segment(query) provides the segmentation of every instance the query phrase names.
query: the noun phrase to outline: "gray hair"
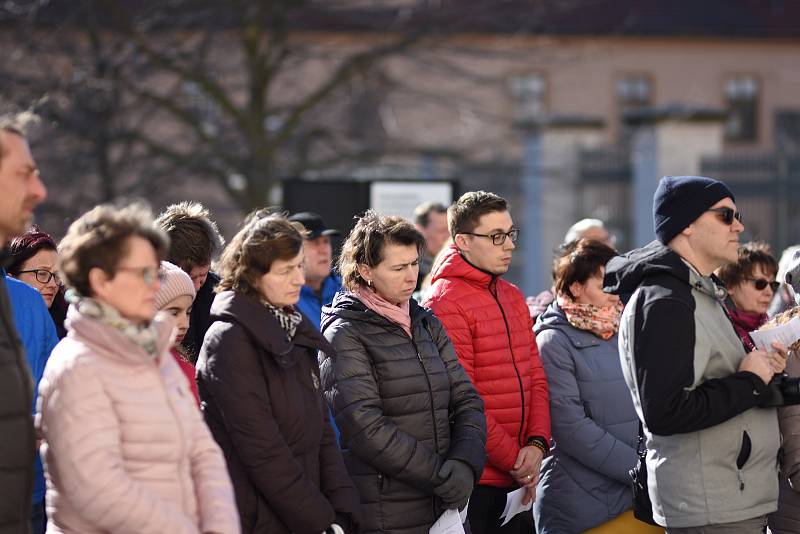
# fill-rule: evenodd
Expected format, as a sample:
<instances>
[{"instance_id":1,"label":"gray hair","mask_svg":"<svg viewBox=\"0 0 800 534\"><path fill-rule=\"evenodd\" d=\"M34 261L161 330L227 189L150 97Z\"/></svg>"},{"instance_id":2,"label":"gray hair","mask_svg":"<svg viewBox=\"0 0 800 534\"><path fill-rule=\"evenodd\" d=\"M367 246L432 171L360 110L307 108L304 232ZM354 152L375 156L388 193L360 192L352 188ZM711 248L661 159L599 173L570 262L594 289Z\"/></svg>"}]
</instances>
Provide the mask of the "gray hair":
<instances>
[{"instance_id":1,"label":"gray hair","mask_svg":"<svg viewBox=\"0 0 800 534\"><path fill-rule=\"evenodd\" d=\"M602 220L591 218L585 218L573 224L568 230L564 239L564 243L570 243L582 237L584 233L593 228L605 229L605 226Z\"/></svg>"}]
</instances>

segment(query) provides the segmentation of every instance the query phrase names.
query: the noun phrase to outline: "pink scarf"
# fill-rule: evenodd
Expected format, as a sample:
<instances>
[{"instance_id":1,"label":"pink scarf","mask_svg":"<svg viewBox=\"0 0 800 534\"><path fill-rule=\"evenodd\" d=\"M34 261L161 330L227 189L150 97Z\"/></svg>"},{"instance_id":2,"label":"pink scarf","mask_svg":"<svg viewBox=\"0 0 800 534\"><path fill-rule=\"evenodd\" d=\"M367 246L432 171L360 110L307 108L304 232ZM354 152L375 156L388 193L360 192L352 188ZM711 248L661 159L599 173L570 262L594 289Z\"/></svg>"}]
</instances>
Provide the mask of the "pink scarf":
<instances>
[{"instance_id":1,"label":"pink scarf","mask_svg":"<svg viewBox=\"0 0 800 534\"><path fill-rule=\"evenodd\" d=\"M409 309L409 302L405 301L399 306L394 305L389 302L370 289L361 286L354 294L365 306L386 319L401 326L408 336L411 337L411 321Z\"/></svg>"},{"instance_id":2,"label":"pink scarf","mask_svg":"<svg viewBox=\"0 0 800 534\"><path fill-rule=\"evenodd\" d=\"M624 306L620 303L606 307L602 307L590 304L578 303L561 294L557 300L558 305L564 312L569 323L575 328L588 331L605 340L610 339L619 329L621 314Z\"/></svg>"}]
</instances>

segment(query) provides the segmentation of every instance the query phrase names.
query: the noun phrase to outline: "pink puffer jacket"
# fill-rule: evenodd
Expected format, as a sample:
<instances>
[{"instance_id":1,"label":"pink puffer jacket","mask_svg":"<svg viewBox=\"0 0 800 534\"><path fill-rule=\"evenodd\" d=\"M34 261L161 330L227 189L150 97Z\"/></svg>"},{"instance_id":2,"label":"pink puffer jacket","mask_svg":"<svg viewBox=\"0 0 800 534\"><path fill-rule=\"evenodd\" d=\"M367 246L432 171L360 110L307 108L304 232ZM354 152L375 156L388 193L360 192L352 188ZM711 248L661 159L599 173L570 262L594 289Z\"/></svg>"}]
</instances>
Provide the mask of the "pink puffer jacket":
<instances>
[{"instance_id":1,"label":"pink puffer jacket","mask_svg":"<svg viewBox=\"0 0 800 534\"><path fill-rule=\"evenodd\" d=\"M173 325L172 318L162 314L156 320L158 335L158 357L152 358L141 348L112 327L80 313L73 305L66 318L69 334L53 351L41 381L36 426L44 440L42 445L47 482L48 533L138 533L239 533L240 529L234 494L223 456L204 423L184 375L169 352Z\"/></svg>"}]
</instances>

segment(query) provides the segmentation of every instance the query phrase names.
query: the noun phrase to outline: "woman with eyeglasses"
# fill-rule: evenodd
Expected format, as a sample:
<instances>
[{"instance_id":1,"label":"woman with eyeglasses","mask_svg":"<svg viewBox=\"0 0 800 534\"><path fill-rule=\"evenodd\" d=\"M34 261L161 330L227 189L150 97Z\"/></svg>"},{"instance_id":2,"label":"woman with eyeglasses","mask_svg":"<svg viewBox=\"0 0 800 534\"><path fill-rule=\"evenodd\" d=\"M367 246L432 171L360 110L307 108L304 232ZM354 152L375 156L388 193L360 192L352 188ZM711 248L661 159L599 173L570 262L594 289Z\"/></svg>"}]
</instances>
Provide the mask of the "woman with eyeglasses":
<instances>
[{"instance_id":1,"label":"woman with eyeglasses","mask_svg":"<svg viewBox=\"0 0 800 534\"><path fill-rule=\"evenodd\" d=\"M169 351L175 324L170 314L156 314L156 294L160 287L159 264L167 249L167 236L155 226L148 208L135 204L121 209L107 205L96 207L73 222L62 242L59 271L69 289L70 306L66 322L68 335L53 351L40 385L36 427L43 439L42 449L47 480L48 533L221 533L239 534L239 525L232 487L221 452L202 419L185 377Z\"/></svg>"},{"instance_id":2,"label":"woman with eyeglasses","mask_svg":"<svg viewBox=\"0 0 800 534\"><path fill-rule=\"evenodd\" d=\"M226 247L220 259L221 278L211 310L211 325L206 334L197 364L197 380L205 418L224 454L232 477L244 534L351 534L358 531L359 507L358 495L343 463L322 393L316 351L331 349L315 326L296 307L304 281L304 229L280 215L256 212Z\"/></svg>"},{"instance_id":3,"label":"woman with eyeglasses","mask_svg":"<svg viewBox=\"0 0 800 534\"><path fill-rule=\"evenodd\" d=\"M383 217L369 210L356 224L343 247L339 262L344 288L322 312L322 332L335 349L320 355L323 384L341 433L342 450L347 468L358 488L365 514L364 533L425 533L446 509L463 509L484 466L486 429L482 402L461 364L441 323L431 311L418 305L411 297L417 283L419 254L425 239L409 222L400 217Z\"/></svg>"},{"instance_id":4,"label":"woman with eyeglasses","mask_svg":"<svg viewBox=\"0 0 800 534\"><path fill-rule=\"evenodd\" d=\"M53 319L59 339L65 336L64 320L66 316L67 305L64 296L63 286L60 279L56 273L56 264L58 257L56 241L48 234L34 226L27 232L12 239L9 245L10 262L7 266L7 271L9 275L24 282L38 290L45 302Z\"/></svg>"},{"instance_id":5,"label":"woman with eyeglasses","mask_svg":"<svg viewBox=\"0 0 800 534\"><path fill-rule=\"evenodd\" d=\"M728 294L725 304L737 333L745 345L752 350L754 346L749 334L763 325L768 319L767 313L775 292L781 284L776 279L778 264L767 244L760 242L749 242L740 246L738 252L738 261L719 269L716 274L725 284Z\"/></svg>"}]
</instances>

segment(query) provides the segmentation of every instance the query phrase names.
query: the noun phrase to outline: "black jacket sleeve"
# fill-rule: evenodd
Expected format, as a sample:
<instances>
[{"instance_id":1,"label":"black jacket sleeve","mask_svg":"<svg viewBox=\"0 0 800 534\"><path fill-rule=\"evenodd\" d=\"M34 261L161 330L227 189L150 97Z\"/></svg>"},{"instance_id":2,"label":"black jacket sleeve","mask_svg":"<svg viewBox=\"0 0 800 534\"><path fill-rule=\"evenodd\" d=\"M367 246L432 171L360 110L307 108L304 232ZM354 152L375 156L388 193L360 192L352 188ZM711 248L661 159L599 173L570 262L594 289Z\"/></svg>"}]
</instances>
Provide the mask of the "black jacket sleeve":
<instances>
[{"instance_id":1,"label":"black jacket sleeve","mask_svg":"<svg viewBox=\"0 0 800 534\"><path fill-rule=\"evenodd\" d=\"M675 299L666 298L648 302L636 314L634 349L639 394L646 425L653 434L664 435L694 432L717 425L759 404L767 387L756 374L748 372L737 372L727 377L708 380L689 390L694 381L695 325L693 310L686 304Z\"/></svg>"}]
</instances>

